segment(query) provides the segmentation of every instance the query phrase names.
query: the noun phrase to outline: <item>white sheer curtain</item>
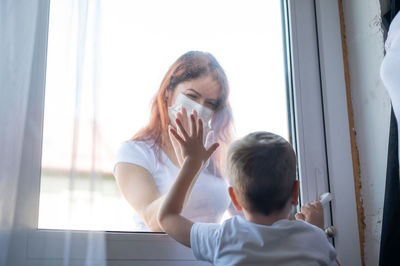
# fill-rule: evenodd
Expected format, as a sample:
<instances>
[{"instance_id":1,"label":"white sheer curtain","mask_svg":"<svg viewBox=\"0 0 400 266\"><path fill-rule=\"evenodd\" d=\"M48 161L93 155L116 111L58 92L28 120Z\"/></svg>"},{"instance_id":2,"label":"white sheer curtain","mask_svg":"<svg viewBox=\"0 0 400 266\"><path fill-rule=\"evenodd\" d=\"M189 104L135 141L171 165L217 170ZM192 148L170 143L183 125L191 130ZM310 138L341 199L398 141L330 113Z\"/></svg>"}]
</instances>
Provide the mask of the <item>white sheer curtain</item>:
<instances>
[{"instance_id":1,"label":"white sheer curtain","mask_svg":"<svg viewBox=\"0 0 400 266\"><path fill-rule=\"evenodd\" d=\"M0 153L0 265L25 265L26 247L27 240L30 234L37 229L37 219L30 219L38 216L38 202L40 166L40 158L29 158L32 147L40 147L42 139L42 130L43 100L45 76L45 64L50 1L46 0L2 0L0 4ZM69 55L74 63L68 67L74 70L74 84L70 89L75 91L74 117L73 134L73 142L71 163L69 169L69 187L71 200L73 196L76 173L76 152L79 135L79 124L81 112L81 106L80 97L84 89L89 90L92 96L91 114L93 141L88 152L91 156L90 179L90 200L98 181L96 170L96 110L97 66L99 58L96 54L98 50L98 15L100 11L100 1L78 0L80 1L64 1L69 7L68 17L71 27L70 45L74 47ZM89 265L106 265L106 256L104 232L88 232L87 236L86 255L82 264ZM66 230L63 245L64 250L63 265L69 265L78 263L71 257L71 232ZM90 71L82 72L84 63L91 65ZM30 183L26 184L22 179L22 175L29 176ZM26 164L27 159L37 162L32 168L32 164ZM30 136L34 136L35 142L29 144ZM89 34L92 42L88 43ZM84 88L84 84L91 84ZM31 203L26 201L35 201Z\"/></svg>"},{"instance_id":2,"label":"white sheer curtain","mask_svg":"<svg viewBox=\"0 0 400 266\"><path fill-rule=\"evenodd\" d=\"M100 149L103 145L100 141L98 111L98 70L101 59L99 35L100 21L100 1L66 1L52 0L50 10L50 14L46 86L46 95L44 117L42 165L42 175L40 203L39 228L72 229L86 229L93 230L94 218L94 201L102 182L100 159ZM59 186L59 191L55 193L55 186ZM65 210L61 211L58 205L62 205ZM54 219L55 212L60 218ZM81 188L84 181L85 189Z\"/></svg>"},{"instance_id":3,"label":"white sheer curtain","mask_svg":"<svg viewBox=\"0 0 400 266\"><path fill-rule=\"evenodd\" d=\"M12 237L18 192L19 178L22 166L21 162L23 147L25 127L27 126L26 115L27 115L29 95L32 88L34 78L32 75L32 70L35 53L35 44L37 43L38 31L42 31L47 29L38 29L39 16L47 14L44 11L48 10L48 1L33 0L31 1L9 1L0 1L0 124L0 145L1 149L0 164L0 265L6 265L7 261L7 256Z\"/></svg>"}]
</instances>

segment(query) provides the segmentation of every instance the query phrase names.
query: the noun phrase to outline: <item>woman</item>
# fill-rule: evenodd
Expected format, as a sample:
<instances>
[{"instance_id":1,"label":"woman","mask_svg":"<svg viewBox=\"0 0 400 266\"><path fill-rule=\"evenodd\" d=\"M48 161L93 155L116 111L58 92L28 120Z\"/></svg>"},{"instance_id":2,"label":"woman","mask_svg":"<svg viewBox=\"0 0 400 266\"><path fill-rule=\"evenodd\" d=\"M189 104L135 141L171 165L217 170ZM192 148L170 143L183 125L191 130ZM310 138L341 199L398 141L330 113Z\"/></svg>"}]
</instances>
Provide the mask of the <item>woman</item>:
<instances>
[{"instance_id":1,"label":"woman","mask_svg":"<svg viewBox=\"0 0 400 266\"><path fill-rule=\"evenodd\" d=\"M181 159L179 145L171 141L168 128L175 127L175 120L178 116L188 129L188 121L187 116L194 110L194 114L202 119L205 126L205 133L208 137L208 142L212 139L220 144L218 149L211 158L207 167L203 169L196 184L193 188L192 196L187 202L183 215L195 221L210 222L218 222L225 211L230 205L226 182L222 177L222 162L225 153L232 139L232 120L231 111L228 100L229 88L226 76L222 68L214 57L208 53L193 51L184 54L170 67L163 80L152 105L149 124L141 130L129 141L123 143L118 153L114 172L119 188L126 199L135 211L135 220L140 230L162 231L157 221L157 213L166 193L172 185L180 169Z\"/></svg>"}]
</instances>

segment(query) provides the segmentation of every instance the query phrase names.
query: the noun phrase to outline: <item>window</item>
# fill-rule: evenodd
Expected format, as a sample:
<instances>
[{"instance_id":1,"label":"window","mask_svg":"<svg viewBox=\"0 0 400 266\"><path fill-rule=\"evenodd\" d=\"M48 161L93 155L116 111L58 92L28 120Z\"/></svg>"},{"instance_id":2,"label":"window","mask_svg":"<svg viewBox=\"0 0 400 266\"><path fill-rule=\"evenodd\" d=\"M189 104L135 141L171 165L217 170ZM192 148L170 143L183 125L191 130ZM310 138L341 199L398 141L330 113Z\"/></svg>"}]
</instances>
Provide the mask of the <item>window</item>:
<instances>
[{"instance_id":1,"label":"window","mask_svg":"<svg viewBox=\"0 0 400 266\"><path fill-rule=\"evenodd\" d=\"M335 245L342 265L360 265L359 247L353 185L351 181L352 174L349 139L346 133L348 126L345 108L335 109L334 106L346 106L345 102L342 58L339 33L337 2L333 1L322 2L309 0L300 2L289 0L282 2L285 25L286 55L287 72L285 76L287 83L293 90L288 95L288 102L292 125L296 130L294 136L299 157L299 167L302 184L302 197L305 201L315 198L318 190L325 190L330 186L332 192L337 194L332 205L332 221L337 230ZM45 72L46 64L48 2L43 1L38 12L38 25L36 53L33 62L36 75L32 81L33 92L29 96L27 119L32 126L25 129L24 156L21 163L25 166L20 175L15 221L19 228L9 252L11 261L18 261L18 265L63 265L65 254L70 254L75 265L85 265L86 251L84 243L94 235L103 235L107 245L106 256L108 265L142 264L153 265L208 265L194 261L191 251L179 245L163 234L101 232L89 233L85 231L38 230L39 196L42 134L38 134L43 123L43 115L40 111L44 105ZM66 237L72 242L65 242ZM337 132L337 128L345 129ZM226 65L221 58L221 64Z\"/></svg>"},{"instance_id":2,"label":"window","mask_svg":"<svg viewBox=\"0 0 400 266\"><path fill-rule=\"evenodd\" d=\"M259 0L246 4L242 1L202 1L201 6L195 1L165 1L161 0L143 1L124 0L95 2L84 4L52 0L50 10L43 142L39 224L39 228L50 229L104 230L113 231L138 231L133 219L133 210L122 197L112 175L115 154L121 143L130 138L147 123L150 112L151 101L170 65L181 55L190 50L208 51L215 56L226 72L230 85L230 97L237 137L256 130L265 130L279 134L288 139L288 122L281 10L280 2Z\"/></svg>"}]
</instances>

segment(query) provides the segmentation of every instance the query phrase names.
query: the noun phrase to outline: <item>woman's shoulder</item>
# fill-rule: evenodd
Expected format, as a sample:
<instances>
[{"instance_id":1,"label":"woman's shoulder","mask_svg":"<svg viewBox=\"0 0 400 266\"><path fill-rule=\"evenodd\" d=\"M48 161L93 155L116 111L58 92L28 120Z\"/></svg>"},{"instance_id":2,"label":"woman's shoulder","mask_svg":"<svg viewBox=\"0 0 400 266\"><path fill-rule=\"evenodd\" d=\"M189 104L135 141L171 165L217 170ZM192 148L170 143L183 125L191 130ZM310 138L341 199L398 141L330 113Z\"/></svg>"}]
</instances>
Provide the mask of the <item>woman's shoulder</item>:
<instances>
[{"instance_id":1,"label":"woman's shoulder","mask_svg":"<svg viewBox=\"0 0 400 266\"><path fill-rule=\"evenodd\" d=\"M128 140L121 143L121 144L118 150L118 154L120 152L133 152L137 151L152 152L154 149L154 144L151 143L147 141L137 140Z\"/></svg>"},{"instance_id":2,"label":"woman's shoulder","mask_svg":"<svg viewBox=\"0 0 400 266\"><path fill-rule=\"evenodd\" d=\"M115 165L119 163L130 163L135 164L141 166L145 168L151 172L155 166L155 162L156 158L154 144L144 141L133 140L129 140L122 143L117 151L115 161Z\"/></svg>"}]
</instances>

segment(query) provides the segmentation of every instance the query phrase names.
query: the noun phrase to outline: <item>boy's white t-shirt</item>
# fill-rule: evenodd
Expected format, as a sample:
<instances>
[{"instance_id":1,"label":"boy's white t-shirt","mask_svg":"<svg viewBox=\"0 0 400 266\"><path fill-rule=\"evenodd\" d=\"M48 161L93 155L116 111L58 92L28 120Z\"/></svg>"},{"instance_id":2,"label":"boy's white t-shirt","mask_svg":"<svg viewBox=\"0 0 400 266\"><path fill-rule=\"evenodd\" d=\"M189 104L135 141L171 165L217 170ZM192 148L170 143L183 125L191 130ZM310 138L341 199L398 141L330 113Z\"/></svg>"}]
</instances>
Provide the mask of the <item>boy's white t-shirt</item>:
<instances>
[{"instance_id":1,"label":"boy's white t-shirt","mask_svg":"<svg viewBox=\"0 0 400 266\"><path fill-rule=\"evenodd\" d=\"M261 225L250 222L239 216L235 216L225 221L223 224L194 223L191 229L190 238L191 245L194 255L197 259L211 262L214 265L222 265L226 266L233 265L302 265L338 265L333 261L336 257L336 252L333 246L329 242L324 232L320 229L303 221L291 220L282 219L269 226Z\"/></svg>"},{"instance_id":2,"label":"boy's white t-shirt","mask_svg":"<svg viewBox=\"0 0 400 266\"><path fill-rule=\"evenodd\" d=\"M182 214L193 221L198 222L216 223L220 221L224 213L231 204L227 189L229 184L223 178L214 176L208 169L204 169L200 174L193 188L191 196ZM126 141L120 147L117 153L114 169L115 176L115 166L119 163L129 163L138 165L144 168L150 172L161 195L167 193L175 180L180 169L174 165L162 150L161 155L162 162L157 159L155 150L152 145L143 141ZM134 220L137 230L146 231L150 230L144 223L141 217L133 210Z\"/></svg>"}]
</instances>

